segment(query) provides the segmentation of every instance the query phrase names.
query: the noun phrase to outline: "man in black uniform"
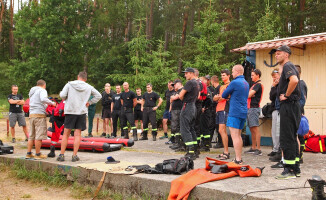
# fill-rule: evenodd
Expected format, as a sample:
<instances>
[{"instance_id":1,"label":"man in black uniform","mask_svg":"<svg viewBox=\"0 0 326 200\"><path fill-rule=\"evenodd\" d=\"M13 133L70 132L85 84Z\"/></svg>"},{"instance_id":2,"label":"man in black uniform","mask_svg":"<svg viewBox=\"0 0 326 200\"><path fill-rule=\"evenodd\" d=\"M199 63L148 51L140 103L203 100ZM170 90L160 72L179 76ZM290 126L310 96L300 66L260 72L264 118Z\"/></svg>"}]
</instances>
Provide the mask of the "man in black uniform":
<instances>
[{"instance_id":1,"label":"man in black uniform","mask_svg":"<svg viewBox=\"0 0 326 200\"><path fill-rule=\"evenodd\" d=\"M300 176L299 153L297 138L297 131L299 127L301 116L301 111L299 102L300 98L300 92L299 83L300 79L299 74L297 70L293 64L289 61L289 57L291 54L291 49L285 45L277 48L275 57L277 61L280 66L281 76L279 82L278 90L277 90L280 102L280 145L284 155L284 171L279 175L274 178L279 179L288 179L295 178Z\"/></svg>"},{"instance_id":2,"label":"man in black uniform","mask_svg":"<svg viewBox=\"0 0 326 200\"><path fill-rule=\"evenodd\" d=\"M162 119L164 135L161 137L159 138L162 139L169 138L167 133L168 129L168 120L171 120L171 113L169 112L170 106L170 98L174 90L172 85L173 81L169 81L168 84L168 90L165 91L165 95L164 96L166 101L166 105L165 110L163 114L163 121Z\"/></svg>"},{"instance_id":3,"label":"man in black uniform","mask_svg":"<svg viewBox=\"0 0 326 200\"><path fill-rule=\"evenodd\" d=\"M188 81L187 82L182 90L179 95L179 99L183 100L183 106L180 115L180 130L182 137L182 138L185 143L187 152L185 156L189 157L194 160L196 156L195 152L197 147L197 140L196 133L194 128L194 124L196 115L196 111L195 102L197 100L199 93L198 84L195 78L195 70L192 68L186 68L185 72L185 76Z\"/></svg>"},{"instance_id":4,"label":"man in black uniform","mask_svg":"<svg viewBox=\"0 0 326 200\"><path fill-rule=\"evenodd\" d=\"M122 123L121 114L121 87L120 85L116 85L116 94L113 95L113 100L111 106L112 116L113 126L113 130L112 137L117 137L117 126L118 118L120 121L121 133L121 137L124 136Z\"/></svg>"},{"instance_id":5,"label":"man in black uniform","mask_svg":"<svg viewBox=\"0 0 326 200\"><path fill-rule=\"evenodd\" d=\"M123 85L124 91L121 95L121 102L122 106L121 115L123 127L124 137L125 139L129 139L129 134L128 130L127 121L128 121L131 127L131 130L133 130L133 137L134 141L137 141L138 139L137 134L137 130L135 125L133 109L136 105L136 94L130 90L129 89L129 84L126 82L124 82Z\"/></svg>"},{"instance_id":6,"label":"man in black uniform","mask_svg":"<svg viewBox=\"0 0 326 200\"><path fill-rule=\"evenodd\" d=\"M200 151L204 151L206 152L210 151L210 143L211 139L210 136L210 131L209 127L211 124L212 117L210 107L211 109L212 99L212 93L209 91L207 91L207 93L206 98L202 100L202 106L200 118L200 122L201 140ZM207 85L207 79L204 77L200 77L200 79L203 84L203 85Z\"/></svg>"},{"instance_id":7,"label":"man in black uniform","mask_svg":"<svg viewBox=\"0 0 326 200\"><path fill-rule=\"evenodd\" d=\"M174 92L170 99L171 99L171 104L170 108L171 114L171 135L170 142L174 144L171 147L171 149L178 149L183 148L183 152L185 150L184 148L184 144L181 137L180 128L180 116L181 110L183 105L181 99L180 101L179 95L183 87L182 83L180 79L176 79L173 84L175 92L174 90Z\"/></svg>"},{"instance_id":8,"label":"man in black uniform","mask_svg":"<svg viewBox=\"0 0 326 200\"><path fill-rule=\"evenodd\" d=\"M136 101L137 103L134 109L134 116L136 128L138 128L138 122L140 122L141 126L141 130L143 133L143 112L141 111L142 97L141 90L140 88L136 88L136 96L137 100Z\"/></svg>"},{"instance_id":9,"label":"man in black uniform","mask_svg":"<svg viewBox=\"0 0 326 200\"><path fill-rule=\"evenodd\" d=\"M152 131L153 141L156 141L157 131L156 111L162 103L163 101L160 96L156 93L152 91L152 84L148 83L146 87L147 91L143 96L141 111L143 111L143 127L144 129L142 137L140 140L148 140L147 136L148 130L148 126L149 122L151 123L152 127ZM159 101L157 105L156 104L157 100Z\"/></svg>"},{"instance_id":10,"label":"man in black uniform","mask_svg":"<svg viewBox=\"0 0 326 200\"><path fill-rule=\"evenodd\" d=\"M18 86L16 85L12 85L11 90L12 88L12 94L8 95L8 101L10 105L9 112L9 119L12 137L12 142L14 143L16 142L15 135L15 127L16 121L18 121L18 125L23 127L23 131L24 131L26 138L26 142L28 137L28 132L27 128L24 114L22 111L22 106L25 102L23 96L20 94L18 94Z\"/></svg>"}]
</instances>

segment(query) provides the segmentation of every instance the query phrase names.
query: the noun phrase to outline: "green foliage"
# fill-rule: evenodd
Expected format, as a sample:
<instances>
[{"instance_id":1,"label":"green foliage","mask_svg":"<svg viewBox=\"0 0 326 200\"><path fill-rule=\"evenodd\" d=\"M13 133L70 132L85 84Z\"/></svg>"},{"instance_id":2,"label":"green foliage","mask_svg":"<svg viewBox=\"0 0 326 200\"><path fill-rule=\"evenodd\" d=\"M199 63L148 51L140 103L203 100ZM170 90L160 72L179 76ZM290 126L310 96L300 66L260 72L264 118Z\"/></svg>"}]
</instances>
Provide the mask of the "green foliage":
<instances>
[{"instance_id":1,"label":"green foliage","mask_svg":"<svg viewBox=\"0 0 326 200\"><path fill-rule=\"evenodd\" d=\"M267 3L265 10L265 15L261 17L258 21L256 25L257 27L257 35L253 38L253 42L260 41L271 40L278 36L279 36L281 29L279 18L272 12L269 3Z\"/></svg>"},{"instance_id":2,"label":"green foliage","mask_svg":"<svg viewBox=\"0 0 326 200\"><path fill-rule=\"evenodd\" d=\"M206 74L217 74L221 69L228 68L229 65L231 65L230 63L222 65L220 62L220 59L223 55L222 51L224 48L225 42L221 42L222 31L221 31L224 25L223 23L218 23L217 21L218 17L218 13L210 7L201 13L202 17L202 21L197 22L195 29L195 35L190 38L195 45L195 52L197 52L194 57L193 62L186 61L185 67L193 67L198 69L201 73Z\"/></svg>"}]
</instances>

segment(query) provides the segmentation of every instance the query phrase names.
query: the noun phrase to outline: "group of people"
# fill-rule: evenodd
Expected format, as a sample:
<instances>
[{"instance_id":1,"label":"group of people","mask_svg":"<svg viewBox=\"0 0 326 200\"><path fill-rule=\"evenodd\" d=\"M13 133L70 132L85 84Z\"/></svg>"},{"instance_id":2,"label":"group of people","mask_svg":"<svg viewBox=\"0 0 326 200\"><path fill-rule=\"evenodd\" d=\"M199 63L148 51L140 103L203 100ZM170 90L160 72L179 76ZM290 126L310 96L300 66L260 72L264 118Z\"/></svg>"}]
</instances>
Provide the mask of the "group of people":
<instances>
[{"instance_id":1,"label":"group of people","mask_svg":"<svg viewBox=\"0 0 326 200\"><path fill-rule=\"evenodd\" d=\"M252 86L250 87L244 76L244 67L240 65L234 65L231 72L227 69L221 71L220 75L223 85L219 85L219 80L216 75L199 77L199 70L192 68L185 68L184 75L187 80L184 87L180 79L168 82L168 88L164 95L166 101L166 105L163 117L163 128L164 134L160 139L168 138L167 123L171 119L171 136L167 144L171 144L170 148L176 151L185 151L187 156L194 160L199 157L200 151L210 151L212 138L215 130L219 133L218 141L214 148L223 148L223 153L217 156L221 160L231 159L228 147L228 141L227 126L229 129L235 152L234 163L242 164L242 150L243 144L241 133L246 121L252 136L252 147L245 152L257 155L262 155L260 144L261 135L259 129L260 103L262 99L264 88L260 80L262 72L258 69L251 71ZM88 114L91 121L88 133L92 138L92 122L95 111L95 104L102 98L103 136L112 137L117 137L118 121L120 121L121 137L129 138L128 122L132 131L133 140L138 141L137 125L140 121L142 132L139 140L148 140L149 123L151 123L151 130L153 141L157 139L157 128L156 111L162 104L163 100L153 89L152 83L147 84L145 93L141 95L141 89L137 88L135 93L129 89L129 84L125 81L122 86L116 85L114 93L109 83L105 84L105 91L101 94L93 87L86 83L87 79L87 72L80 72L76 81L68 82L60 93L60 97L65 101L65 115L64 130L61 147L61 152L57 159L59 161L65 161L64 155L70 133L73 128L75 141L72 161L79 161L78 152L82 131L86 129L86 114ZM281 46L276 51L276 59L280 67L272 71L273 84L271 89L270 96L274 110L272 115L273 125L272 129L273 149L269 156L273 157L278 156L284 170L277 178L286 179L300 176L300 158L303 154L299 147L297 132L303 110L303 106L299 104L302 90L299 85L306 87L304 83L300 83L300 75L297 68L289 61L291 50L288 46ZM39 80L36 86L29 91L30 105L30 135L28 135L25 121L21 111L21 106L24 102L23 97L17 93L19 88L15 85L12 86L12 94L7 97L10 104L10 125L12 129L13 142L15 141L14 128L16 121L23 126L28 142L27 158L43 159L47 156L40 154L41 141L46 138L46 120L45 104L52 105L57 105L47 98L46 85L45 80ZM32 155L31 150L35 143L36 154ZM304 102L307 94L305 88L304 97ZM112 132L110 136L110 124ZM232 74L233 81L230 80Z\"/></svg>"}]
</instances>

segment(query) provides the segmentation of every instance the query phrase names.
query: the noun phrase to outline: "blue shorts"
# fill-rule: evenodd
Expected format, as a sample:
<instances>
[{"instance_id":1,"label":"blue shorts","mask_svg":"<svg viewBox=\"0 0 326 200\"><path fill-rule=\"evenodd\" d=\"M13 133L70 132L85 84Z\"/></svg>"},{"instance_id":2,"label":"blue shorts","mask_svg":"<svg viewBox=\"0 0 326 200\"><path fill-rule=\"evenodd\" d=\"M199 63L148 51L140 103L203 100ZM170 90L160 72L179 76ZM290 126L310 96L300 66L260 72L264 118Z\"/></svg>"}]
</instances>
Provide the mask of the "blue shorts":
<instances>
[{"instance_id":1,"label":"blue shorts","mask_svg":"<svg viewBox=\"0 0 326 200\"><path fill-rule=\"evenodd\" d=\"M171 112L170 112L167 110L165 110L163 114L163 119L166 119L171 120Z\"/></svg>"},{"instance_id":2,"label":"blue shorts","mask_svg":"<svg viewBox=\"0 0 326 200\"><path fill-rule=\"evenodd\" d=\"M231 117L229 116L227 120L227 122L226 126L242 130L244 126L246 119L243 119L235 117Z\"/></svg>"},{"instance_id":3,"label":"blue shorts","mask_svg":"<svg viewBox=\"0 0 326 200\"><path fill-rule=\"evenodd\" d=\"M227 123L228 113L229 112L222 111L218 111L216 115L216 124L225 124Z\"/></svg>"}]
</instances>

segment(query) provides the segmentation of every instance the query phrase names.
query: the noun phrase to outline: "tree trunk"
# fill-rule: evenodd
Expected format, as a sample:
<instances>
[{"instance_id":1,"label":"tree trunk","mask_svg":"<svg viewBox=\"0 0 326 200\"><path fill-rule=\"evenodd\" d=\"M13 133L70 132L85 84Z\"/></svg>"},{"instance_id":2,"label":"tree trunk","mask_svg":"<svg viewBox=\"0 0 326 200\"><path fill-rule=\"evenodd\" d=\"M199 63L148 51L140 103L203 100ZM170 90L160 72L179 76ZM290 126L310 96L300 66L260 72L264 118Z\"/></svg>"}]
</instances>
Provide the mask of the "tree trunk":
<instances>
[{"instance_id":1,"label":"tree trunk","mask_svg":"<svg viewBox=\"0 0 326 200\"><path fill-rule=\"evenodd\" d=\"M195 14L195 10L193 7L190 12L191 12L190 15L190 19L189 23L190 23L189 31L192 32L194 29L194 22Z\"/></svg>"},{"instance_id":2,"label":"tree trunk","mask_svg":"<svg viewBox=\"0 0 326 200\"><path fill-rule=\"evenodd\" d=\"M300 20L299 25L299 33L302 34L304 27L304 25L305 17L302 15L305 9L305 6L306 0L300 0L300 11L301 15L299 19Z\"/></svg>"},{"instance_id":3,"label":"tree trunk","mask_svg":"<svg viewBox=\"0 0 326 200\"><path fill-rule=\"evenodd\" d=\"M169 42L169 38L170 34L167 27L166 26L165 34L165 38L164 36L165 41L164 46L164 50L167 51L168 50ZM167 9L169 9L169 6L171 2L169 1L171 0L168 0L168 5Z\"/></svg>"},{"instance_id":4,"label":"tree trunk","mask_svg":"<svg viewBox=\"0 0 326 200\"><path fill-rule=\"evenodd\" d=\"M154 0L152 0L151 3L150 11L149 24L149 34L148 38L149 40L152 39L153 31L153 14L154 4Z\"/></svg>"},{"instance_id":5,"label":"tree trunk","mask_svg":"<svg viewBox=\"0 0 326 200\"><path fill-rule=\"evenodd\" d=\"M14 58L14 42L13 27L14 27L13 24L13 0L10 0L11 4L10 5L10 23L9 38L9 58L12 59Z\"/></svg>"},{"instance_id":6,"label":"tree trunk","mask_svg":"<svg viewBox=\"0 0 326 200\"><path fill-rule=\"evenodd\" d=\"M190 7L186 6L184 14L183 23L182 37L181 40L181 50L182 48L185 44L186 38L186 34L188 19L188 8ZM178 73L181 73L183 64L182 59L182 55L181 53L181 57L179 61L178 68Z\"/></svg>"}]
</instances>

